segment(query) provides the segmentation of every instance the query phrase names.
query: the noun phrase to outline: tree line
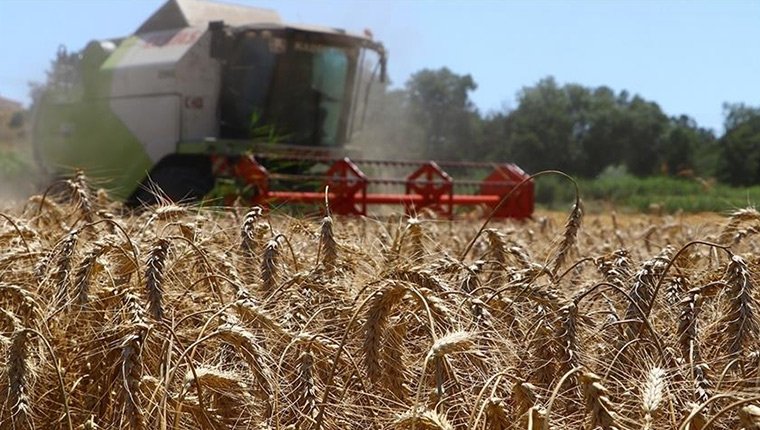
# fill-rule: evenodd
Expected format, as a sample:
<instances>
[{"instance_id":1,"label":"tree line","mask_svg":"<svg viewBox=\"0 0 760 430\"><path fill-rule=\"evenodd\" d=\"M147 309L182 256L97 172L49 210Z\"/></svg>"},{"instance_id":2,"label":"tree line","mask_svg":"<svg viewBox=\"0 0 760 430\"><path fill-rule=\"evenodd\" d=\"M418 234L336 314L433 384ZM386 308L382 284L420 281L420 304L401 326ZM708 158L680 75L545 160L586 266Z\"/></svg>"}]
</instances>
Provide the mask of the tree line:
<instances>
[{"instance_id":1,"label":"tree line","mask_svg":"<svg viewBox=\"0 0 760 430\"><path fill-rule=\"evenodd\" d=\"M413 74L402 89L377 86L373 89L373 102L368 108L358 142L368 150L370 156L401 157L427 159L461 159L481 161L511 161L529 172L556 168L577 177L595 178L607 169L618 169L639 177L656 175L713 177L722 182L737 186L760 184L760 108L728 103L724 104L724 133L719 136L686 115L669 116L654 102L624 90L617 92L606 86L588 87L577 84L559 85L551 76L518 91L515 109L485 114L478 111L468 96L478 86L470 75L459 75L445 68L435 70L425 69Z\"/></svg>"}]
</instances>

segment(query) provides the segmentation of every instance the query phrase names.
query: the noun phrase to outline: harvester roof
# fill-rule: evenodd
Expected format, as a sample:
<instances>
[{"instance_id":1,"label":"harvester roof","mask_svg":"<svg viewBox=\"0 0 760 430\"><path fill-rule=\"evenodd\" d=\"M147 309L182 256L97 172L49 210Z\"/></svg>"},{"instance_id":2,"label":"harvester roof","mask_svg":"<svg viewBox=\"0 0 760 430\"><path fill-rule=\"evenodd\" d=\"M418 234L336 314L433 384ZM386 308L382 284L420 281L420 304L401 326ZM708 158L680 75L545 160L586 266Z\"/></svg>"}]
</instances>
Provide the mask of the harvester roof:
<instances>
[{"instance_id":1,"label":"harvester roof","mask_svg":"<svg viewBox=\"0 0 760 430\"><path fill-rule=\"evenodd\" d=\"M257 29L283 30L288 29L317 33L349 36L357 39L372 40L367 34L355 33L337 28L307 24L300 24L284 23L278 13L273 10L233 4L220 3L204 0L168 0L139 27L135 34L140 34L179 29L189 27L200 27L205 28L211 21L222 21L227 25L240 30Z\"/></svg>"},{"instance_id":2,"label":"harvester roof","mask_svg":"<svg viewBox=\"0 0 760 430\"><path fill-rule=\"evenodd\" d=\"M281 24L282 20L277 12L269 9L257 8L246 6L213 2L201 0L168 0L136 30L136 34L198 26L205 27L212 21L223 21L230 26L239 26L251 24Z\"/></svg>"}]
</instances>

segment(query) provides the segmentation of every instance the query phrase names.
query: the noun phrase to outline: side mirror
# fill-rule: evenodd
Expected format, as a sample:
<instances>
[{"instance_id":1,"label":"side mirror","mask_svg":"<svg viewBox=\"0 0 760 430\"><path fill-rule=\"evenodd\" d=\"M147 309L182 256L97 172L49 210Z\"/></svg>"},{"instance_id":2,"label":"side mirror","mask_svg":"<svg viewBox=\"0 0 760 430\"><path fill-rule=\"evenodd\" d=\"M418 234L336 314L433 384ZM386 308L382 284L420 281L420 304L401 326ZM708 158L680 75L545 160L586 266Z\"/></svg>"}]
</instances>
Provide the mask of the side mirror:
<instances>
[{"instance_id":1,"label":"side mirror","mask_svg":"<svg viewBox=\"0 0 760 430\"><path fill-rule=\"evenodd\" d=\"M223 21L213 21L209 23L208 28L211 33L210 54L211 58L222 60L228 58L232 40L232 36L225 25Z\"/></svg>"},{"instance_id":2,"label":"side mirror","mask_svg":"<svg viewBox=\"0 0 760 430\"><path fill-rule=\"evenodd\" d=\"M383 50L383 52L380 59L380 79L379 77L380 83L384 84L388 82L387 71L387 58L385 53Z\"/></svg>"}]
</instances>

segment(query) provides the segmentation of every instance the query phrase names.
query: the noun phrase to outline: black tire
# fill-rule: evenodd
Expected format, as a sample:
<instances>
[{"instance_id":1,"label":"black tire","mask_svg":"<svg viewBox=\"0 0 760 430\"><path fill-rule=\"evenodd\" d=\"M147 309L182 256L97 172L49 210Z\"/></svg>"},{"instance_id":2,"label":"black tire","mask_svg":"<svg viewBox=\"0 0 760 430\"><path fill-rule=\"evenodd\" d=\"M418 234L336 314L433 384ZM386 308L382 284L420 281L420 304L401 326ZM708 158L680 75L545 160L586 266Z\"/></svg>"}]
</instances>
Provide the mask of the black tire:
<instances>
[{"instance_id":1,"label":"black tire","mask_svg":"<svg viewBox=\"0 0 760 430\"><path fill-rule=\"evenodd\" d=\"M168 156L156 166L127 201L128 205L135 207L143 205L154 205L163 202L167 199L176 203L194 202L201 199L212 190L214 183L210 160L204 156L176 156Z\"/></svg>"}]
</instances>

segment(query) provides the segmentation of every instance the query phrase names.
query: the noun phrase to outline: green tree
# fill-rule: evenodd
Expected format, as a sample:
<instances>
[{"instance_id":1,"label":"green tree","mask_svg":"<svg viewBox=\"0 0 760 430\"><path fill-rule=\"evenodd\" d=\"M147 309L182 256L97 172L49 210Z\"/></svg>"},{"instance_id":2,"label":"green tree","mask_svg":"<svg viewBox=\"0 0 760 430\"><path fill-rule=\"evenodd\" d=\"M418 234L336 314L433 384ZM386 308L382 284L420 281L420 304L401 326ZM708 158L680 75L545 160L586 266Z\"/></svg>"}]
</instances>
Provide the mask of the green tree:
<instances>
[{"instance_id":1,"label":"green tree","mask_svg":"<svg viewBox=\"0 0 760 430\"><path fill-rule=\"evenodd\" d=\"M575 160L581 153L570 142L573 129L573 121L570 114L571 110L569 98L551 76L542 80L533 87L526 87L518 93L518 108L510 113L511 120L509 136L513 159L528 172L547 169L558 169L575 174Z\"/></svg>"},{"instance_id":2,"label":"green tree","mask_svg":"<svg viewBox=\"0 0 760 430\"><path fill-rule=\"evenodd\" d=\"M469 93L477 87L470 75L458 75L443 67L437 70L424 69L414 74L407 82L404 89L392 90L382 86L374 88L365 126L358 138L366 156L389 158L467 159L502 162L511 160L530 172L547 169L557 169L582 177L596 177L607 168L619 166L640 177L662 173L673 175L684 173L709 177L718 171L719 160L724 165L734 163L710 130L699 127L693 119L683 115L670 118L664 114L658 104L623 90L618 93L606 86L588 87L576 84L559 85L552 76L542 79L534 85L523 88L517 95L517 107L482 117L469 99ZM743 128L756 111L742 106L727 107L726 129ZM731 139L724 140L735 146L748 145ZM737 163L751 163L751 158ZM740 132L752 134L752 129Z\"/></svg>"},{"instance_id":3,"label":"green tree","mask_svg":"<svg viewBox=\"0 0 760 430\"><path fill-rule=\"evenodd\" d=\"M730 184L746 186L760 183L760 108L749 107L743 104L724 104L724 121L725 133L720 139L720 156L718 178Z\"/></svg>"},{"instance_id":4,"label":"green tree","mask_svg":"<svg viewBox=\"0 0 760 430\"><path fill-rule=\"evenodd\" d=\"M481 120L479 130L480 135L478 140L480 144L480 151L479 155L481 159L498 162L503 161L508 161L512 159L512 147L508 135L511 125L511 118L508 113L502 112L495 112L488 115Z\"/></svg>"},{"instance_id":5,"label":"green tree","mask_svg":"<svg viewBox=\"0 0 760 430\"><path fill-rule=\"evenodd\" d=\"M582 145L586 158L586 163L579 167L578 174L587 177L595 177L609 165L618 165L623 164L621 143L619 141L625 111L620 107L626 105L628 96L627 91L618 96L610 88L603 86L590 91L591 102L588 108L587 121Z\"/></svg>"},{"instance_id":6,"label":"green tree","mask_svg":"<svg viewBox=\"0 0 760 430\"><path fill-rule=\"evenodd\" d=\"M476 131L480 117L469 97L469 93L478 87L470 75L459 75L444 67L437 70L424 69L412 75L406 84L409 99L411 119L423 130L423 142L425 149L425 156L433 159L460 158L466 154L468 146L473 144L476 136Z\"/></svg>"},{"instance_id":7,"label":"green tree","mask_svg":"<svg viewBox=\"0 0 760 430\"><path fill-rule=\"evenodd\" d=\"M514 159L528 170L559 169L568 173L588 177L596 177L606 166L624 164L631 173L644 176L658 172L660 165L660 150L669 143L662 140L669 121L656 103L647 101L637 95L632 98L624 91L617 95L608 87L590 88L575 84L559 86L551 76L538 82L535 86L523 88L518 95L518 107L509 114L509 148Z\"/></svg>"},{"instance_id":8,"label":"green tree","mask_svg":"<svg viewBox=\"0 0 760 430\"><path fill-rule=\"evenodd\" d=\"M662 138L669 120L656 103L647 101L639 96L635 96L627 106L623 120L624 126L615 140L621 141L624 149L624 163L632 174L640 176L652 175L660 171L662 164L660 153L663 146Z\"/></svg>"},{"instance_id":9,"label":"green tree","mask_svg":"<svg viewBox=\"0 0 760 430\"><path fill-rule=\"evenodd\" d=\"M662 145L660 156L670 176L692 172L703 176L711 176L715 173L716 151L716 140L712 131L699 127L695 120L685 115L681 115L677 117L672 117Z\"/></svg>"}]
</instances>

